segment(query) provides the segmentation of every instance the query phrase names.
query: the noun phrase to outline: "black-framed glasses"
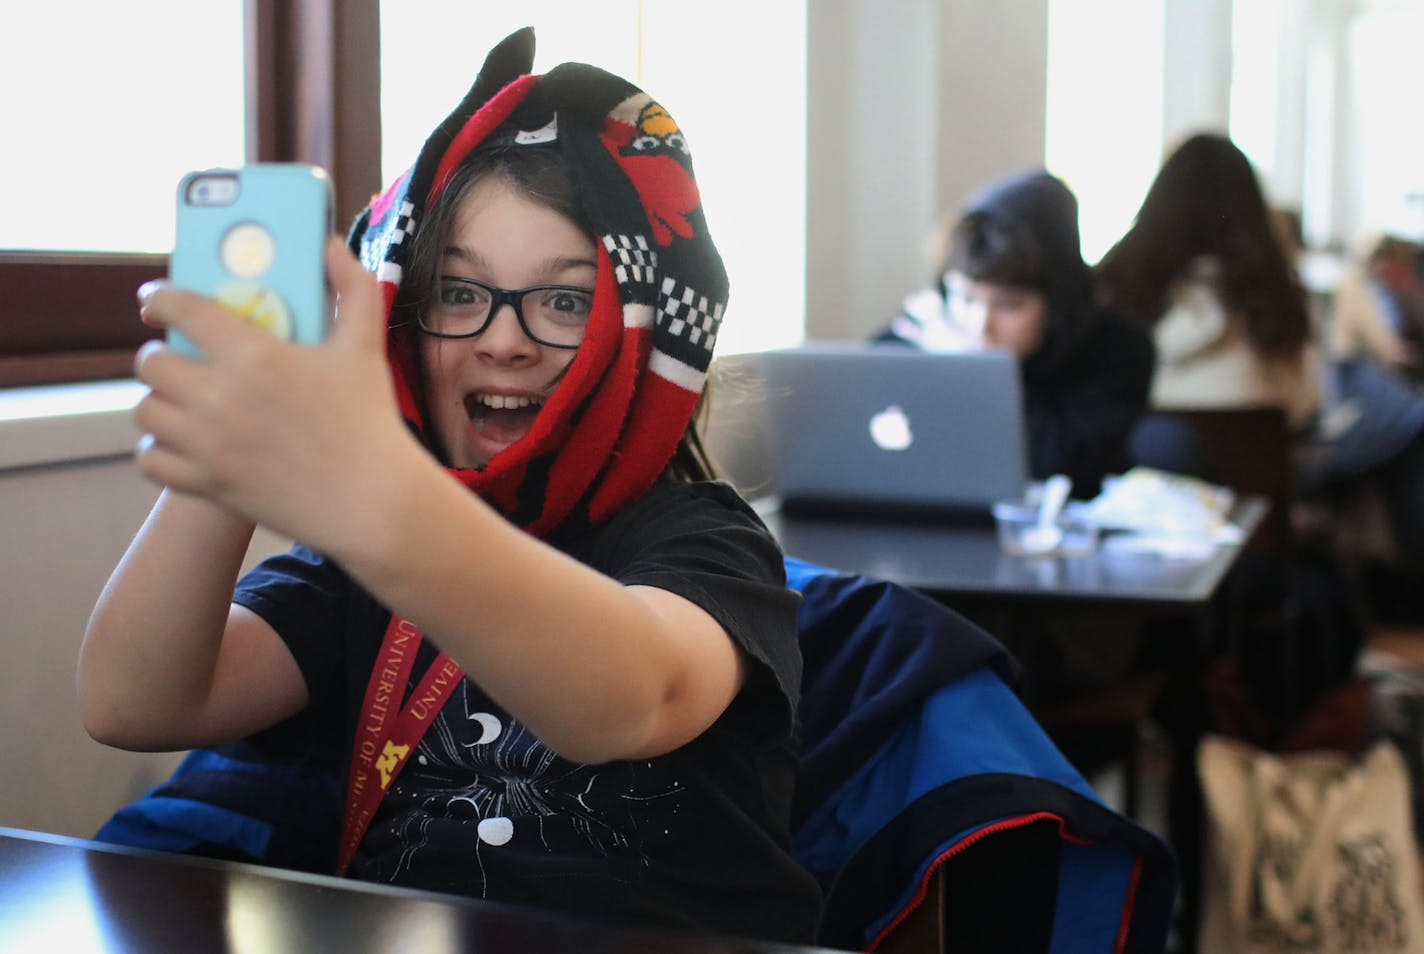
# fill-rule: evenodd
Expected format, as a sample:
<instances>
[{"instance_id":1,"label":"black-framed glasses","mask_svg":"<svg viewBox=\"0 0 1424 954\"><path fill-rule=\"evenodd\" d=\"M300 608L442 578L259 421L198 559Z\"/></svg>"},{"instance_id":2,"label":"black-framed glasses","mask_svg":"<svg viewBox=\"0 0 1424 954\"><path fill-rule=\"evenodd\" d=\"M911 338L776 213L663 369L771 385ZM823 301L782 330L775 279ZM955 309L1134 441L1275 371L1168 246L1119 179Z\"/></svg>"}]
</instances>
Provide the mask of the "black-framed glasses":
<instances>
[{"instance_id":1,"label":"black-framed glasses","mask_svg":"<svg viewBox=\"0 0 1424 954\"><path fill-rule=\"evenodd\" d=\"M441 338L471 338L485 332L495 314L506 304L511 305L524 335L539 344L555 348L576 349L582 342L591 312L593 289L564 285L541 285L518 289L505 289L474 279L443 275L437 281L433 300L419 312L417 323L424 333Z\"/></svg>"}]
</instances>

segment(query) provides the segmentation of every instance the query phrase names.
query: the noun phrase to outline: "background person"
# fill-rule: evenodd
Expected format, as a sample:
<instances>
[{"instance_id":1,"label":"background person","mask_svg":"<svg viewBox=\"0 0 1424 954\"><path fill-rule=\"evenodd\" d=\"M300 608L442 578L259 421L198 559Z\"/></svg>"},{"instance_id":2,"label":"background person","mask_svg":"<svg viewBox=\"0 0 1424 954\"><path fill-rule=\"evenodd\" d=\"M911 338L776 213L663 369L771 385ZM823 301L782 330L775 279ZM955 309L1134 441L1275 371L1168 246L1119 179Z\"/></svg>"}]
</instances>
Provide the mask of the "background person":
<instances>
[{"instance_id":1,"label":"background person","mask_svg":"<svg viewBox=\"0 0 1424 954\"><path fill-rule=\"evenodd\" d=\"M1019 358L1024 391L1030 474L1038 480L1059 472L1071 477L1075 497L1088 498L1098 494L1103 477L1127 469L1127 437L1146 405L1153 365L1152 346L1145 334L1094 302L1092 273L1081 257L1076 197L1060 180L1040 170L996 180L971 199L949 232L933 286L909 295L902 310L877 339L907 343L930 351L1003 346Z\"/></svg>"},{"instance_id":2,"label":"background person","mask_svg":"<svg viewBox=\"0 0 1424 954\"><path fill-rule=\"evenodd\" d=\"M1347 264L1334 291L1327 343L1331 357L1339 359L1369 358L1417 380L1422 374L1421 346L1424 342L1424 247L1404 237L1376 233L1362 240L1363 251Z\"/></svg>"},{"instance_id":3,"label":"background person","mask_svg":"<svg viewBox=\"0 0 1424 954\"><path fill-rule=\"evenodd\" d=\"M1305 292L1277 237L1272 215L1250 162L1227 137L1200 133L1183 142L1162 164L1129 230L1096 265L1100 299L1152 334L1158 358L1150 399L1154 408L1268 405L1283 407L1293 428L1307 427L1317 407L1320 352L1311 325Z\"/></svg>"}]
</instances>

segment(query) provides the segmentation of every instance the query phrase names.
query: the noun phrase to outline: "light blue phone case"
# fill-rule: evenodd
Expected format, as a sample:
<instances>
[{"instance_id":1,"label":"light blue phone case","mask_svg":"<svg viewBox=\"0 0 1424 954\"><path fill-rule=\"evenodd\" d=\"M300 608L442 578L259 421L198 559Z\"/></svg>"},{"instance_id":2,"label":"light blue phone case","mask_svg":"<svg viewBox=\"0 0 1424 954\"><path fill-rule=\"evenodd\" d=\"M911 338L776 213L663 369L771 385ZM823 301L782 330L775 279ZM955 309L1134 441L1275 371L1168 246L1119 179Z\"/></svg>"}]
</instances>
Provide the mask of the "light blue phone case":
<instances>
[{"instance_id":1,"label":"light blue phone case","mask_svg":"<svg viewBox=\"0 0 1424 954\"><path fill-rule=\"evenodd\" d=\"M331 228L331 184L324 170L305 164L272 163L188 173L178 184L176 238L168 272L173 285L217 298L261 327L299 343L314 344L324 339L330 317L323 269L323 249ZM190 186L235 180L236 192L229 201L206 204L196 200ZM199 348L185 335L171 328L167 337L174 350L200 357Z\"/></svg>"}]
</instances>

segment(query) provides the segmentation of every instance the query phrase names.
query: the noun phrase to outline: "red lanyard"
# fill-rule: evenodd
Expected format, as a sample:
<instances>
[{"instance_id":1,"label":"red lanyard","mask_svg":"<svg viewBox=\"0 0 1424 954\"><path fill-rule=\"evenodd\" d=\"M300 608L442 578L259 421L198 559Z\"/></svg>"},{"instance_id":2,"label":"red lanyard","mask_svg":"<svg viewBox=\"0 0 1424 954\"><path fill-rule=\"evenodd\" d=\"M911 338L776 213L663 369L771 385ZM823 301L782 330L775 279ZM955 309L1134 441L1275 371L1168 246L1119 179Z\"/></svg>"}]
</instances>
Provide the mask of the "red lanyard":
<instances>
[{"instance_id":1,"label":"red lanyard","mask_svg":"<svg viewBox=\"0 0 1424 954\"><path fill-rule=\"evenodd\" d=\"M463 677L463 670L441 651L403 707L399 708L423 634L400 616L393 613L368 684L353 745L337 874L343 876L385 793L402 768L429 725Z\"/></svg>"}]
</instances>

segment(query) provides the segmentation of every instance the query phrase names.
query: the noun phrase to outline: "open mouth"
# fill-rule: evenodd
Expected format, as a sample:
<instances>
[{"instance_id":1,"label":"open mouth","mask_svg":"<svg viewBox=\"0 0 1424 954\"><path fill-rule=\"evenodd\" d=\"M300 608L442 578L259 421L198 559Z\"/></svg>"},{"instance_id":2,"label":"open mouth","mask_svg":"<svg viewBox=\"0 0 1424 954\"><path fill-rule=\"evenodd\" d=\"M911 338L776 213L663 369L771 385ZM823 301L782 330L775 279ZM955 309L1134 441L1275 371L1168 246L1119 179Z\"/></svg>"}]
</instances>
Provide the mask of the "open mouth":
<instances>
[{"instance_id":1,"label":"open mouth","mask_svg":"<svg viewBox=\"0 0 1424 954\"><path fill-rule=\"evenodd\" d=\"M510 444L527 434L544 401L544 397L524 394L518 395L477 392L465 396L464 408L476 433L485 439L503 445Z\"/></svg>"}]
</instances>

